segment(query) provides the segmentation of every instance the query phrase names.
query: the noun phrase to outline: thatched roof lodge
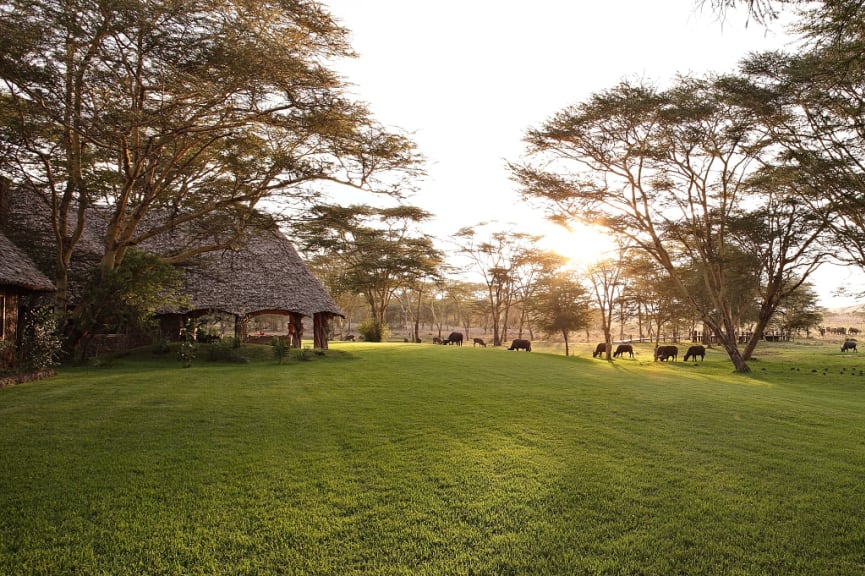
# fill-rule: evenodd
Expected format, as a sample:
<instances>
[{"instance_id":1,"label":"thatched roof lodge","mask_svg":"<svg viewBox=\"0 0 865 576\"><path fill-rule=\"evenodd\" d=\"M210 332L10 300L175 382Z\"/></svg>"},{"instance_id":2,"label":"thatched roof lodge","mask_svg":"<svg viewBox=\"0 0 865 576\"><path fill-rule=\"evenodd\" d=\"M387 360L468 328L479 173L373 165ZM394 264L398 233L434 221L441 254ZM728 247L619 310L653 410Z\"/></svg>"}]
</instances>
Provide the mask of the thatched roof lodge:
<instances>
[{"instance_id":1,"label":"thatched roof lodge","mask_svg":"<svg viewBox=\"0 0 865 576\"><path fill-rule=\"evenodd\" d=\"M342 312L319 280L313 275L284 234L262 214L255 227L250 228L243 239L232 243L232 249L205 253L183 263L185 304L183 308L161 310L159 315L165 334L177 336L186 320L217 311L235 315L235 336L243 337L247 319L262 314L277 314L289 317L289 336L294 346L300 347L304 317L313 319L313 339L315 348L328 348L329 325L334 316L342 316ZM0 187L0 230L6 230L10 238L4 240L18 255L14 260L4 255L13 253L0 246L0 271L19 282L29 281L34 287L54 290L44 273L52 268L55 247L50 218L50 207L39 194L6 185ZM73 257L70 272L70 302L74 305L75 295L88 271L98 264L101 249L99 239L103 237L107 223L99 210L95 208L88 211L87 225ZM228 235L231 231L203 231L185 226L154 237L141 244L138 248L162 256L173 255L181 247L221 242L213 236ZM153 225L170 220L165 215L155 214ZM21 267L21 257L31 259L35 266Z\"/></svg>"},{"instance_id":2,"label":"thatched roof lodge","mask_svg":"<svg viewBox=\"0 0 865 576\"><path fill-rule=\"evenodd\" d=\"M287 315L291 319L289 333L293 346L299 346L302 335L302 319L310 316L313 320L313 339L315 348L327 348L327 334L330 321L334 316L342 316L340 309L319 280L313 275L284 234L275 227L264 229L257 229L236 249L206 254L184 265L184 293L187 297L187 304L182 308L162 311L163 325L171 330L178 329L177 321L215 311L231 314L241 321L236 324L236 335L242 336L244 321L256 315L271 314Z\"/></svg>"},{"instance_id":3,"label":"thatched roof lodge","mask_svg":"<svg viewBox=\"0 0 865 576\"><path fill-rule=\"evenodd\" d=\"M36 294L50 293L54 291L54 286L47 276L41 272L30 258L4 235L0 233L0 343L9 342L15 343L17 339L19 314L22 296ZM14 348L5 345L0 347L0 368L11 366L14 358Z\"/></svg>"}]
</instances>

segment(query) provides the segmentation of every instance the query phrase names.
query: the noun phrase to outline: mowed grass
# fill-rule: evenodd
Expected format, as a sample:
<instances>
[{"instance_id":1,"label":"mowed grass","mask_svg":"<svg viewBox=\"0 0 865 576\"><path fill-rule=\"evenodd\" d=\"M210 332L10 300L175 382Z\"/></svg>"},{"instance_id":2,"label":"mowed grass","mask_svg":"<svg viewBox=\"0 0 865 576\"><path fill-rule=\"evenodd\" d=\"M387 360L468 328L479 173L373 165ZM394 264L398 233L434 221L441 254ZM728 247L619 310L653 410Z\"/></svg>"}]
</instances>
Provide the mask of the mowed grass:
<instances>
[{"instance_id":1,"label":"mowed grass","mask_svg":"<svg viewBox=\"0 0 865 576\"><path fill-rule=\"evenodd\" d=\"M173 575L309 575L700 574L857 575L865 571L865 353L841 355L836 345L766 345L759 350L750 376L735 375L721 350L711 350L704 364L651 362L651 348L639 346L637 358L607 362L590 358L590 345L575 345L578 356L425 345L337 343L326 356L279 365L267 357L246 365L195 363L190 369L146 352L108 367L66 369L54 378L0 391L0 574Z\"/></svg>"}]
</instances>

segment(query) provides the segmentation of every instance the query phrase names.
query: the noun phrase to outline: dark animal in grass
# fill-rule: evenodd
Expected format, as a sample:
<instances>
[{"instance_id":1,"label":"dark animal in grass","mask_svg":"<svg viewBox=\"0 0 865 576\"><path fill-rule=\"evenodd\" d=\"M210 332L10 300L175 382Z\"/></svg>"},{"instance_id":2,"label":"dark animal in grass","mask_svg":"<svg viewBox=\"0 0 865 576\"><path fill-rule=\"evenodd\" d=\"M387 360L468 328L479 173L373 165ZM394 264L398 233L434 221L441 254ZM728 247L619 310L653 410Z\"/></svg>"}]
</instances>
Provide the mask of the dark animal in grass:
<instances>
[{"instance_id":1,"label":"dark animal in grass","mask_svg":"<svg viewBox=\"0 0 865 576\"><path fill-rule=\"evenodd\" d=\"M532 349L530 340L525 339L514 339L511 345L507 350L524 350L530 353Z\"/></svg>"},{"instance_id":2,"label":"dark animal in grass","mask_svg":"<svg viewBox=\"0 0 865 576\"><path fill-rule=\"evenodd\" d=\"M846 353L849 349L855 352L858 352L857 345L857 340L846 340L841 347L841 351Z\"/></svg>"},{"instance_id":3,"label":"dark animal in grass","mask_svg":"<svg viewBox=\"0 0 865 576\"><path fill-rule=\"evenodd\" d=\"M433 344L442 344L442 339L439 337L433 337L432 342L433 340Z\"/></svg>"},{"instance_id":4,"label":"dark animal in grass","mask_svg":"<svg viewBox=\"0 0 865 576\"><path fill-rule=\"evenodd\" d=\"M660 346L656 349L655 354L655 359L659 361L664 361L672 359L672 361L677 361L678 353L678 347L670 345Z\"/></svg>"},{"instance_id":5,"label":"dark animal in grass","mask_svg":"<svg viewBox=\"0 0 865 576\"><path fill-rule=\"evenodd\" d=\"M691 357L696 363L697 356L700 356L701 362L705 360L704 359L706 351L705 347L701 345L696 345L688 348L688 349L684 357L684 362L687 362Z\"/></svg>"},{"instance_id":6,"label":"dark animal in grass","mask_svg":"<svg viewBox=\"0 0 865 576\"><path fill-rule=\"evenodd\" d=\"M464 335L460 332L453 332L448 336L447 343L449 344L453 344L458 346L462 346Z\"/></svg>"},{"instance_id":7,"label":"dark animal in grass","mask_svg":"<svg viewBox=\"0 0 865 576\"><path fill-rule=\"evenodd\" d=\"M614 352L613 357L617 358L623 356L626 352L632 358L634 357L634 353L632 345L628 344L619 344Z\"/></svg>"},{"instance_id":8,"label":"dark animal in grass","mask_svg":"<svg viewBox=\"0 0 865 576\"><path fill-rule=\"evenodd\" d=\"M483 339L479 338L473 338L473 347L478 345L484 347L485 349L486 345Z\"/></svg>"},{"instance_id":9,"label":"dark animal in grass","mask_svg":"<svg viewBox=\"0 0 865 576\"><path fill-rule=\"evenodd\" d=\"M601 357L602 355L606 353L607 348L606 343L598 343L592 355L594 359L596 357Z\"/></svg>"}]
</instances>

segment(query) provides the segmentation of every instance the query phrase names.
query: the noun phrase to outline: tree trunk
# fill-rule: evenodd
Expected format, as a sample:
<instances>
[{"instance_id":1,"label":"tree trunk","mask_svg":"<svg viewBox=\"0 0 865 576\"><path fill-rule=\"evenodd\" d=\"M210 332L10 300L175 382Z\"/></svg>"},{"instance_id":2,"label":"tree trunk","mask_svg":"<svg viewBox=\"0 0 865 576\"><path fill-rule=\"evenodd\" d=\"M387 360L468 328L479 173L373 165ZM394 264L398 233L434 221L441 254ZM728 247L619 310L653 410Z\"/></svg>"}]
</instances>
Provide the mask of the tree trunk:
<instances>
[{"instance_id":1,"label":"tree trunk","mask_svg":"<svg viewBox=\"0 0 865 576\"><path fill-rule=\"evenodd\" d=\"M502 343L502 336L503 336L500 332L500 311L495 308L492 311L492 319L493 329L494 339L493 337L494 346L500 346Z\"/></svg>"},{"instance_id":2,"label":"tree trunk","mask_svg":"<svg viewBox=\"0 0 865 576\"><path fill-rule=\"evenodd\" d=\"M423 292L422 288L418 288L418 297L415 317L414 320L414 338L415 342L420 342L420 336L419 332L420 326L420 322L422 299Z\"/></svg>"},{"instance_id":3,"label":"tree trunk","mask_svg":"<svg viewBox=\"0 0 865 576\"><path fill-rule=\"evenodd\" d=\"M748 373L752 372L739 348L734 338L732 342L725 341L726 339L722 340L721 342L734 366L735 372L740 373Z\"/></svg>"},{"instance_id":4,"label":"tree trunk","mask_svg":"<svg viewBox=\"0 0 865 576\"><path fill-rule=\"evenodd\" d=\"M764 335L765 329L768 325L778 305L773 305L765 301L762 306L755 326L754 326L752 335L746 345L742 355L745 361L749 361L757 345Z\"/></svg>"},{"instance_id":5,"label":"tree trunk","mask_svg":"<svg viewBox=\"0 0 865 576\"><path fill-rule=\"evenodd\" d=\"M328 349L328 322L332 319L333 315L329 313L321 312L313 314L314 348L319 349Z\"/></svg>"},{"instance_id":6,"label":"tree trunk","mask_svg":"<svg viewBox=\"0 0 865 576\"><path fill-rule=\"evenodd\" d=\"M728 319L725 323L723 327L707 318L703 318L704 323L708 326L718 339L720 344L724 348L733 364L735 372L740 373L750 373L751 371L746 359L739 349L735 330L732 321Z\"/></svg>"}]
</instances>

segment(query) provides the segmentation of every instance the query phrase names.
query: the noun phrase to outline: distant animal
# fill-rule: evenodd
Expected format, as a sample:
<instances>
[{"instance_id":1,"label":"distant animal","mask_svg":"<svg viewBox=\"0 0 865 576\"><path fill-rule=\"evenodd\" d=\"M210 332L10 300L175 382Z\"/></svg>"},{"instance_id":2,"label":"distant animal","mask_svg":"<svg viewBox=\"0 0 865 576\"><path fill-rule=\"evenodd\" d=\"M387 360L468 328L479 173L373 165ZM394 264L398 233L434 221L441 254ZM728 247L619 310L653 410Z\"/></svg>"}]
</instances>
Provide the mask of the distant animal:
<instances>
[{"instance_id":1,"label":"distant animal","mask_svg":"<svg viewBox=\"0 0 865 576\"><path fill-rule=\"evenodd\" d=\"M634 356L633 347L629 344L619 344L614 352L613 357L617 358L622 356L623 354L628 353L632 359Z\"/></svg>"},{"instance_id":2,"label":"distant animal","mask_svg":"<svg viewBox=\"0 0 865 576\"><path fill-rule=\"evenodd\" d=\"M479 338L473 338L473 347L478 345L484 347L485 349L486 345L483 339Z\"/></svg>"},{"instance_id":3,"label":"distant animal","mask_svg":"<svg viewBox=\"0 0 865 576\"><path fill-rule=\"evenodd\" d=\"M345 336L344 336L343 340L346 341L355 341L355 337L353 334L349 334Z\"/></svg>"},{"instance_id":4,"label":"distant animal","mask_svg":"<svg viewBox=\"0 0 865 576\"><path fill-rule=\"evenodd\" d=\"M655 354L655 359L659 361L665 361L671 359L673 361L677 361L678 353L678 349L676 346L668 345L666 346L660 346L656 349Z\"/></svg>"},{"instance_id":5,"label":"distant animal","mask_svg":"<svg viewBox=\"0 0 865 576\"><path fill-rule=\"evenodd\" d=\"M448 337L446 343L449 344L453 344L458 346L462 346L464 335L460 332L452 332Z\"/></svg>"},{"instance_id":6,"label":"distant animal","mask_svg":"<svg viewBox=\"0 0 865 576\"><path fill-rule=\"evenodd\" d=\"M607 349L606 345L607 344L602 342L602 343L597 344L597 345L592 355L594 357L592 358L603 356L601 355L605 354Z\"/></svg>"},{"instance_id":7,"label":"distant animal","mask_svg":"<svg viewBox=\"0 0 865 576\"><path fill-rule=\"evenodd\" d=\"M511 346L506 350L524 350L530 353L532 349L530 340L525 339L513 339Z\"/></svg>"},{"instance_id":8,"label":"distant animal","mask_svg":"<svg viewBox=\"0 0 865 576\"><path fill-rule=\"evenodd\" d=\"M439 337L433 337L432 341L434 345L435 344L442 344L442 339Z\"/></svg>"},{"instance_id":9,"label":"distant animal","mask_svg":"<svg viewBox=\"0 0 865 576\"><path fill-rule=\"evenodd\" d=\"M842 344L841 348L841 352L846 352L849 350L853 350L854 352L858 352L857 345L857 340L848 339Z\"/></svg>"},{"instance_id":10,"label":"distant animal","mask_svg":"<svg viewBox=\"0 0 865 576\"><path fill-rule=\"evenodd\" d=\"M684 357L684 362L687 362L691 357L695 362L698 355L702 362L704 359L706 351L705 347L701 345L695 345L689 347Z\"/></svg>"}]
</instances>

